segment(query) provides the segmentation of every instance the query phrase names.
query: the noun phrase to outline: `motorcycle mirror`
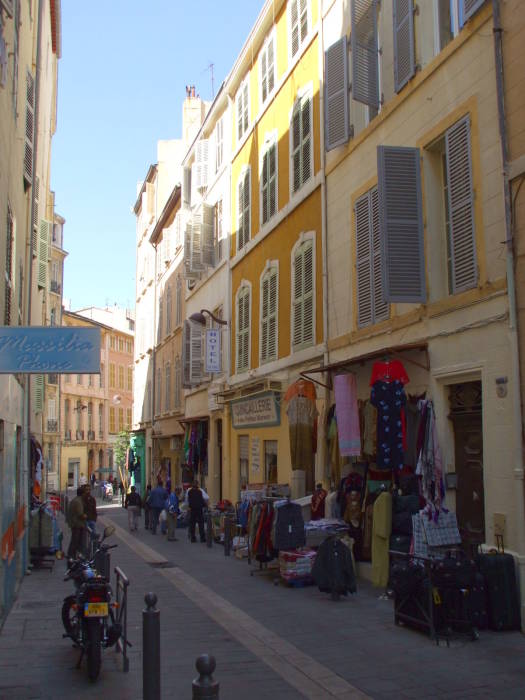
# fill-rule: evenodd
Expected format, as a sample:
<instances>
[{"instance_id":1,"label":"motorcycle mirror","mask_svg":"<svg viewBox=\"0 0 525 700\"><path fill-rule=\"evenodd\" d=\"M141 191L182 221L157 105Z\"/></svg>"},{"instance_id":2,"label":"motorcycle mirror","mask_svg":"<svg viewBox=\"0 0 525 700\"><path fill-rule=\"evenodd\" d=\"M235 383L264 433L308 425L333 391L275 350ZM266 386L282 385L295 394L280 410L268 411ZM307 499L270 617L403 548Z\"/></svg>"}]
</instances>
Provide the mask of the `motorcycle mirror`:
<instances>
[{"instance_id":1,"label":"motorcycle mirror","mask_svg":"<svg viewBox=\"0 0 525 700\"><path fill-rule=\"evenodd\" d=\"M115 527L112 525L110 525L105 527L103 537L104 535L104 539L105 539L109 537L115 532Z\"/></svg>"}]
</instances>

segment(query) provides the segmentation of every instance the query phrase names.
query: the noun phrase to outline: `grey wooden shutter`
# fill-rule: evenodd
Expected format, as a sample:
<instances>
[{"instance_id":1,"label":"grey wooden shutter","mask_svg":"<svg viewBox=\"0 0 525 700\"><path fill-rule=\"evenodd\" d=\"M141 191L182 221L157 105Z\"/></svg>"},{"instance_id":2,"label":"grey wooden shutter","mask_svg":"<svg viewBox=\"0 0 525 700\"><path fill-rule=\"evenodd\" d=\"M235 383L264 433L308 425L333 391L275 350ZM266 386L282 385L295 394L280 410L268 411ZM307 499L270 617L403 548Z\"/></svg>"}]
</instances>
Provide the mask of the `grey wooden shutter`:
<instances>
[{"instance_id":1,"label":"grey wooden shutter","mask_svg":"<svg viewBox=\"0 0 525 700\"><path fill-rule=\"evenodd\" d=\"M277 165L276 161L277 157L277 146L275 143L270 147L269 154L269 217L273 216L276 212L277 199L276 184L276 169Z\"/></svg>"},{"instance_id":2,"label":"grey wooden shutter","mask_svg":"<svg viewBox=\"0 0 525 700\"><path fill-rule=\"evenodd\" d=\"M352 62L352 95L354 99L376 109L379 109L379 77L377 31L377 0L353 0L351 7L351 40Z\"/></svg>"},{"instance_id":3,"label":"grey wooden shutter","mask_svg":"<svg viewBox=\"0 0 525 700\"><path fill-rule=\"evenodd\" d=\"M193 323L190 321L191 345L190 374L190 380L192 384L198 384L202 382L203 378L203 351L204 345L203 341L204 333L201 326Z\"/></svg>"},{"instance_id":4,"label":"grey wooden shutter","mask_svg":"<svg viewBox=\"0 0 525 700\"><path fill-rule=\"evenodd\" d=\"M383 299L388 302L399 302L422 303L426 302L422 205L420 174L419 148L378 146L378 178L380 230L382 259Z\"/></svg>"},{"instance_id":5,"label":"grey wooden shutter","mask_svg":"<svg viewBox=\"0 0 525 700\"><path fill-rule=\"evenodd\" d=\"M413 0L394 0L393 5L394 54L394 69L395 89L398 93L415 73L414 17L414 11Z\"/></svg>"},{"instance_id":6,"label":"grey wooden shutter","mask_svg":"<svg viewBox=\"0 0 525 700\"><path fill-rule=\"evenodd\" d=\"M260 343L261 347L260 354L261 362L266 362L268 359L268 325L269 293L269 275L266 274L262 282L261 297L261 330Z\"/></svg>"},{"instance_id":7,"label":"grey wooden shutter","mask_svg":"<svg viewBox=\"0 0 525 700\"><path fill-rule=\"evenodd\" d=\"M210 267L214 267L215 263L215 207L203 203L202 212L202 259L204 264Z\"/></svg>"},{"instance_id":8,"label":"grey wooden shutter","mask_svg":"<svg viewBox=\"0 0 525 700\"><path fill-rule=\"evenodd\" d=\"M203 261L203 222L202 213L192 217L191 228L191 272L200 274L206 269Z\"/></svg>"},{"instance_id":9,"label":"grey wooden shutter","mask_svg":"<svg viewBox=\"0 0 525 700\"><path fill-rule=\"evenodd\" d=\"M292 119L292 149L293 171L293 193L297 192L301 184L300 173L301 175L301 155L300 151L301 143L300 104L299 100L294 107Z\"/></svg>"},{"instance_id":10,"label":"grey wooden shutter","mask_svg":"<svg viewBox=\"0 0 525 700\"><path fill-rule=\"evenodd\" d=\"M473 202L470 132L470 123L468 115L448 129L445 135L448 201L450 222L450 245L452 268L452 290L454 294L476 286L478 277L477 272Z\"/></svg>"},{"instance_id":11,"label":"grey wooden shutter","mask_svg":"<svg viewBox=\"0 0 525 700\"><path fill-rule=\"evenodd\" d=\"M373 323L389 318L389 305L384 296L383 291L382 268L382 255L379 212L379 198L377 186L370 191L370 207L372 263L371 267L373 300Z\"/></svg>"},{"instance_id":12,"label":"grey wooden shutter","mask_svg":"<svg viewBox=\"0 0 525 700\"><path fill-rule=\"evenodd\" d=\"M32 251L33 257L37 257L38 253L39 218L40 183L39 177L35 174L35 182L33 196L34 201L32 223Z\"/></svg>"},{"instance_id":13,"label":"grey wooden shutter","mask_svg":"<svg viewBox=\"0 0 525 700\"><path fill-rule=\"evenodd\" d=\"M359 327L370 325L373 321L373 306L371 268L370 221L370 194L368 191L355 202L356 251L357 293L357 319Z\"/></svg>"},{"instance_id":14,"label":"grey wooden shutter","mask_svg":"<svg viewBox=\"0 0 525 700\"><path fill-rule=\"evenodd\" d=\"M26 114L25 137L24 166L23 173L24 179L27 185L31 185L32 180L33 166L34 122L35 94L35 84L32 74L28 71L26 75Z\"/></svg>"},{"instance_id":15,"label":"grey wooden shutter","mask_svg":"<svg viewBox=\"0 0 525 700\"><path fill-rule=\"evenodd\" d=\"M263 160L261 178L262 202L261 200L262 214L262 224L266 223L270 217L269 210L269 149L264 153Z\"/></svg>"},{"instance_id":16,"label":"grey wooden shutter","mask_svg":"<svg viewBox=\"0 0 525 700\"><path fill-rule=\"evenodd\" d=\"M268 359L277 359L277 330L278 298L278 274L277 269L272 269L269 279L268 300L268 348L267 355Z\"/></svg>"},{"instance_id":17,"label":"grey wooden shutter","mask_svg":"<svg viewBox=\"0 0 525 700\"><path fill-rule=\"evenodd\" d=\"M313 257L313 245L311 241L305 248L303 255L303 264L304 268L303 279L303 333L302 342L306 344L311 344L314 339L314 278Z\"/></svg>"},{"instance_id":18,"label":"grey wooden shutter","mask_svg":"<svg viewBox=\"0 0 525 700\"><path fill-rule=\"evenodd\" d=\"M182 207L186 209L191 209L191 167L183 167L183 176L182 180L181 191Z\"/></svg>"},{"instance_id":19,"label":"grey wooden shutter","mask_svg":"<svg viewBox=\"0 0 525 700\"><path fill-rule=\"evenodd\" d=\"M349 137L348 60L346 34L325 51L325 147L327 151L347 142Z\"/></svg>"},{"instance_id":20,"label":"grey wooden shutter","mask_svg":"<svg viewBox=\"0 0 525 700\"><path fill-rule=\"evenodd\" d=\"M462 6L463 14L463 18L464 22L470 19L481 7L486 0L460 0Z\"/></svg>"},{"instance_id":21,"label":"grey wooden shutter","mask_svg":"<svg viewBox=\"0 0 525 700\"><path fill-rule=\"evenodd\" d=\"M246 245L250 239L250 209L251 205L250 192L250 171L247 170L243 179L243 200L242 204L243 232L243 245Z\"/></svg>"},{"instance_id":22,"label":"grey wooden shutter","mask_svg":"<svg viewBox=\"0 0 525 700\"><path fill-rule=\"evenodd\" d=\"M302 301L303 279L303 269L302 252L300 248L294 259L294 272L293 315L293 326L292 343L293 347L300 346L302 339L302 322L303 308Z\"/></svg>"},{"instance_id":23,"label":"grey wooden shutter","mask_svg":"<svg viewBox=\"0 0 525 700\"><path fill-rule=\"evenodd\" d=\"M47 288L49 256L49 250L50 232L52 228L52 223L43 219L40 221L39 234L38 267L38 278L37 282L39 287L43 288Z\"/></svg>"},{"instance_id":24,"label":"grey wooden shutter","mask_svg":"<svg viewBox=\"0 0 525 700\"><path fill-rule=\"evenodd\" d=\"M311 116L312 100L308 98L304 100L301 109L301 184L303 184L309 180L312 174L311 149L311 135L312 121Z\"/></svg>"}]
</instances>

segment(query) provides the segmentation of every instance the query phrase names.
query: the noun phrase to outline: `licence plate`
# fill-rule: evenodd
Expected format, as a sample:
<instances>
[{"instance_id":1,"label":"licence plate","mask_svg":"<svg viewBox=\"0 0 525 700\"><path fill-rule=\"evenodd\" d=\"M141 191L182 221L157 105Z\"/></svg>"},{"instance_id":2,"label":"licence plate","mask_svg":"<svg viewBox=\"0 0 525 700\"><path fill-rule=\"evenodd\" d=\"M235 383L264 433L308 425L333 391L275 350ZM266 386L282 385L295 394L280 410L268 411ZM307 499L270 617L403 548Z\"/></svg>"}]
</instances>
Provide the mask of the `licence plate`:
<instances>
[{"instance_id":1,"label":"licence plate","mask_svg":"<svg viewBox=\"0 0 525 700\"><path fill-rule=\"evenodd\" d=\"M108 602L102 603L84 603L84 617L103 617L108 616Z\"/></svg>"}]
</instances>

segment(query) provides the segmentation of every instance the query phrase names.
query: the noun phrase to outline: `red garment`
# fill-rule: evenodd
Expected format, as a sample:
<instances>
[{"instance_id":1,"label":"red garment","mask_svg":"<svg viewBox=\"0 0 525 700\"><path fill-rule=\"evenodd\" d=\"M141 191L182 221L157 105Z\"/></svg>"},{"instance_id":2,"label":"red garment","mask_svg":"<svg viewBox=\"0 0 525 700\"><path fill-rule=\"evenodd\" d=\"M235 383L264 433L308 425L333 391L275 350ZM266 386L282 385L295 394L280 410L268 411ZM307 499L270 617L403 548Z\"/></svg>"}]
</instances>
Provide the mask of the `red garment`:
<instances>
[{"instance_id":1,"label":"red garment","mask_svg":"<svg viewBox=\"0 0 525 700\"><path fill-rule=\"evenodd\" d=\"M325 518L325 500L327 496L327 490L321 489L316 491L312 494L311 503L311 520L319 520Z\"/></svg>"},{"instance_id":2,"label":"red garment","mask_svg":"<svg viewBox=\"0 0 525 700\"><path fill-rule=\"evenodd\" d=\"M372 368L372 373L370 381L370 387L377 381L392 382L390 381L399 380L402 384L406 384L409 382L409 378L401 361L397 360L393 360L385 362L375 362Z\"/></svg>"}]
</instances>

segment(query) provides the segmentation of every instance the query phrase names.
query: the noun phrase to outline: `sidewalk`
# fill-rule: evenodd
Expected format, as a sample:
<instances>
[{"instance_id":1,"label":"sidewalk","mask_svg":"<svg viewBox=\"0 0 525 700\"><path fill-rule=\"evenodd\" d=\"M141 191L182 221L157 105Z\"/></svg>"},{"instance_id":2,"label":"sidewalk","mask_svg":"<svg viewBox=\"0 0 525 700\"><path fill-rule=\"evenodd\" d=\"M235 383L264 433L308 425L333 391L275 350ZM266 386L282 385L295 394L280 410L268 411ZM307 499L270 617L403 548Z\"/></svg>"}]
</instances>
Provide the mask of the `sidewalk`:
<instances>
[{"instance_id":1,"label":"sidewalk","mask_svg":"<svg viewBox=\"0 0 525 700\"><path fill-rule=\"evenodd\" d=\"M162 698L190 698L196 656L211 652L217 659L216 679L221 683L221 700L280 698L412 698L521 698L525 697L525 639L521 634L481 632L480 641L472 642L464 638L437 647L425 635L394 625L391 601L380 600L378 591L362 582L357 595L336 603L313 587L295 588L274 585L268 575L251 576L247 562L224 556L222 547L188 542L186 530L179 530L177 543L141 529L136 533L127 532L126 512L116 504L99 507L103 522L116 524L118 529L111 541L120 545L112 553L112 567L119 565L130 578L128 624L128 637L134 646L130 651L130 673L124 674L113 650L104 650L101 675L95 687L89 683L85 667L75 670L78 653L62 635L60 612L63 597L69 593L73 585L62 581L66 562L56 561L53 571L37 570L24 580L19 597L0 634L0 698L85 698L96 692L123 700L142 698L142 612L145 592L156 592L161 613L161 648Z\"/></svg>"}]
</instances>

